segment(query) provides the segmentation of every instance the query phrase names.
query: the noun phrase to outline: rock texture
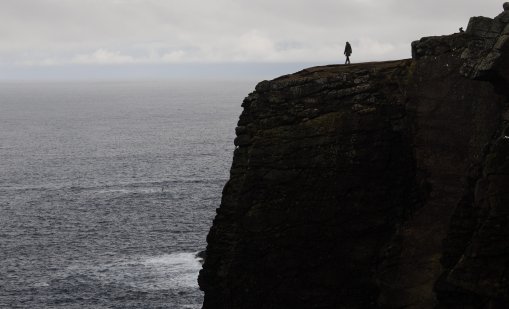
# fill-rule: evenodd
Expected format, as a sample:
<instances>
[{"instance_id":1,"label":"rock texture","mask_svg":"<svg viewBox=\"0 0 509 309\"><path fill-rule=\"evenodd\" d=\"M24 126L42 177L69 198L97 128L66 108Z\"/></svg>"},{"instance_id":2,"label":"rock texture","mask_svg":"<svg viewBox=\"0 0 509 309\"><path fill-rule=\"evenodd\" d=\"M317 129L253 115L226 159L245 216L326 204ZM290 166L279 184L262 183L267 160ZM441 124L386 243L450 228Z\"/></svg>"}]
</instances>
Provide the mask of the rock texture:
<instances>
[{"instance_id":1,"label":"rock texture","mask_svg":"<svg viewBox=\"0 0 509 309\"><path fill-rule=\"evenodd\" d=\"M244 109L236 129L235 150L230 179L224 188L222 202L209 234L205 262L199 278L200 287L205 291L204 309L328 308L508 308L509 301L509 131L506 127L509 120L509 40L508 15L503 13L494 19L480 17L472 18L465 33L420 39L412 44L413 59L388 62L315 67L259 84L243 103Z\"/></svg>"}]
</instances>

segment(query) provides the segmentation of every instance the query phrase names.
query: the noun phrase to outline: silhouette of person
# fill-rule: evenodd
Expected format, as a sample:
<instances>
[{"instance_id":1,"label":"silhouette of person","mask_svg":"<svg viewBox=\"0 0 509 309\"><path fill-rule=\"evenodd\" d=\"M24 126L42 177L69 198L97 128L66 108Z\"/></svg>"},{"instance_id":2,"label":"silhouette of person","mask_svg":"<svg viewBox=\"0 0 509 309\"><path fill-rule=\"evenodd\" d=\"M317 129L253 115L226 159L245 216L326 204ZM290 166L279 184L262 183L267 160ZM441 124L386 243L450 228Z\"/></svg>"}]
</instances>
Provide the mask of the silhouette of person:
<instances>
[{"instance_id":1,"label":"silhouette of person","mask_svg":"<svg viewBox=\"0 0 509 309\"><path fill-rule=\"evenodd\" d=\"M346 42L344 53L344 54L346 57L345 65L346 64L350 64L350 60L349 58L352 53L352 48L349 42Z\"/></svg>"},{"instance_id":2,"label":"silhouette of person","mask_svg":"<svg viewBox=\"0 0 509 309\"><path fill-rule=\"evenodd\" d=\"M459 30L460 33L464 33L465 31L464 32L463 27L460 27Z\"/></svg>"}]
</instances>

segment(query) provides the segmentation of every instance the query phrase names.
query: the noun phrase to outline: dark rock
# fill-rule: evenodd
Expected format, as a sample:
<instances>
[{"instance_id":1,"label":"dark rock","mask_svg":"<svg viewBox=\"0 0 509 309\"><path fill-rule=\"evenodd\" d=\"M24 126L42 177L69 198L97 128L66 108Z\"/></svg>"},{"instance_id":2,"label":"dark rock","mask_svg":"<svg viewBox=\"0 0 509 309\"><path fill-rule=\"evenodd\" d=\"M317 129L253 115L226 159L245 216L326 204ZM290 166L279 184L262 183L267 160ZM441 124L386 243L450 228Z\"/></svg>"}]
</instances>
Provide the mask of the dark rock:
<instances>
[{"instance_id":1,"label":"dark rock","mask_svg":"<svg viewBox=\"0 0 509 309\"><path fill-rule=\"evenodd\" d=\"M250 145L251 141L251 139L249 135L240 135L235 138L234 143L235 146L246 146Z\"/></svg>"},{"instance_id":2,"label":"dark rock","mask_svg":"<svg viewBox=\"0 0 509 309\"><path fill-rule=\"evenodd\" d=\"M246 127L244 126L239 126L235 128L236 135L239 136L245 134L247 134L248 131Z\"/></svg>"},{"instance_id":3,"label":"dark rock","mask_svg":"<svg viewBox=\"0 0 509 309\"><path fill-rule=\"evenodd\" d=\"M207 239L207 257L199 277L200 288L205 291L204 309L300 308L509 308L509 144L507 124L508 114L509 48L507 44L505 14L494 19L472 18L465 34L425 38L412 43L413 59L387 62L315 67L258 84L255 91L246 98L236 131L235 150L230 179L223 190L222 202Z\"/></svg>"},{"instance_id":4,"label":"dark rock","mask_svg":"<svg viewBox=\"0 0 509 309\"><path fill-rule=\"evenodd\" d=\"M203 264L206 258L207 254L205 250L198 252L195 256L198 260L199 258L200 263L202 263Z\"/></svg>"}]
</instances>

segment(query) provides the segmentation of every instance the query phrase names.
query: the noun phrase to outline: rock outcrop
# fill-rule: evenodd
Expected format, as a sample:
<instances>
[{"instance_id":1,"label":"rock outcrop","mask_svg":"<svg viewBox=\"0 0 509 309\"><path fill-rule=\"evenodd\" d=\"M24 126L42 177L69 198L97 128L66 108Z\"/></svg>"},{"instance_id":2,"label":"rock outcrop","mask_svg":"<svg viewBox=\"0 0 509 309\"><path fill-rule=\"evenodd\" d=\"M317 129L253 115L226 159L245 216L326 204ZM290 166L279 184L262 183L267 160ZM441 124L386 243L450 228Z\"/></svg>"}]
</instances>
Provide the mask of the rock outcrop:
<instances>
[{"instance_id":1,"label":"rock outcrop","mask_svg":"<svg viewBox=\"0 0 509 309\"><path fill-rule=\"evenodd\" d=\"M253 92L243 102L244 109L236 129L235 150L230 179L224 188L222 202L209 234L205 262L199 278L200 287L205 291L204 309L330 308L509 308L509 156L509 25L509 12L494 18L472 17L466 32L447 36L424 38L412 44L413 59L388 62L315 67L258 84Z\"/></svg>"}]
</instances>

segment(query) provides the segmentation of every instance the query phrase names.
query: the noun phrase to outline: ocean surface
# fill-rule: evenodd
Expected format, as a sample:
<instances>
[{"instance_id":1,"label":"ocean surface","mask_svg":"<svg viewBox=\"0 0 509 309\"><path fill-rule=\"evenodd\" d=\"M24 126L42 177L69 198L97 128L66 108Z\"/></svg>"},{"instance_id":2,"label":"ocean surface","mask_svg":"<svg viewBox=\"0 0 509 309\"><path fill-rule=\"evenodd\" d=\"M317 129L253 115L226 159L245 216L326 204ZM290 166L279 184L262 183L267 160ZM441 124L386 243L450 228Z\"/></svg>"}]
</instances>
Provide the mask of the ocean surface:
<instances>
[{"instance_id":1,"label":"ocean surface","mask_svg":"<svg viewBox=\"0 0 509 309\"><path fill-rule=\"evenodd\" d=\"M254 89L255 83L246 81L215 82L207 81L91 82L0 83L0 308L200 308L203 296L198 287L197 278L201 265L195 254L205 248L207 234L220 201L221 191L228 177L233 152L234 129L240 113L243 98Z\"/></svg>"}]
</instances>

